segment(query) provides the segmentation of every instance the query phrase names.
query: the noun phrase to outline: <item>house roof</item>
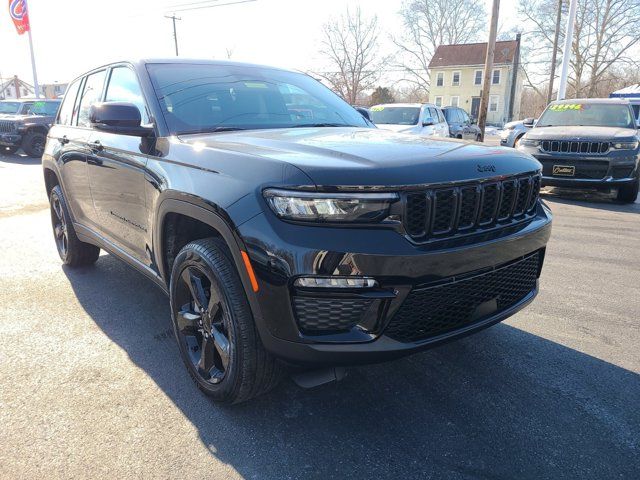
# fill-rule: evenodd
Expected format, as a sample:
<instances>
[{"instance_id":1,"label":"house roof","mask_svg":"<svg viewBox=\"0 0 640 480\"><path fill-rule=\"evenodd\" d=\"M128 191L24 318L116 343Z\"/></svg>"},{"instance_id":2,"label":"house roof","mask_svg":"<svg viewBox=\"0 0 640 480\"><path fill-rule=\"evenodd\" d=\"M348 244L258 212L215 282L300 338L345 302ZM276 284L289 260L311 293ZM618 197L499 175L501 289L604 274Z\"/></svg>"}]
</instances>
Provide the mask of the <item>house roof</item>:
<instances>
[{"instance_id":1,"label":"house roof","mask_svg":"<svg viewBox=\"0 0 640 480\"><path fill-rule=\"evenodd\" d=\"M429 64L429 68L456 66L481 65L485 63L487 47L487 42L479 43L444 45L438 46ZM517 47L517 40L510 40L508 41L497 41L494 56L494 64L499 64L512 63Z\"/></svg>"}]
</instances>

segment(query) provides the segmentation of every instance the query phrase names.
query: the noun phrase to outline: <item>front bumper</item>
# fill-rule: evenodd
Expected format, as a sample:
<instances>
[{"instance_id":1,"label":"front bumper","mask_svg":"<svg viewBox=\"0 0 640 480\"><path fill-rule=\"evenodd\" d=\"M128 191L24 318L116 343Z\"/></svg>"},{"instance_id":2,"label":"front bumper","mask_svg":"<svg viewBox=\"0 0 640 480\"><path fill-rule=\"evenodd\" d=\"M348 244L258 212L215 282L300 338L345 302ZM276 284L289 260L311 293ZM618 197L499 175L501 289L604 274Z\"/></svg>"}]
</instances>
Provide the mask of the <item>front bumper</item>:
<instances>
[{"instance_id":1,"label":"front bumper","mask_svg":"<svg viewBox=\"0 0 640 480\"><path fill-rule=\"evenodd\" d=\"M0 145L7 146L20 146L22 139L22 135L18 134L10 133L12 134L6 133L0 133Z\"/></svg>"},{"instance_id":2,"label":"front bumper","mask_svg":"<svg viewBox=\"0 0 640 480\"><path fill-rule=\"evenodd\" d=\"M263 344L274 355L294 363L319 366L378 362L409 354L474 332L507 318L533 300L537 292L537 281L551 229L551 212L540 204L534 218L516 229L497 233L476 239L476 243L447 243L439 245L414 245L394 230L365 228L334 228L296 225L284 222L265 212L241 225L238 230L246 244L260 287L252 306ZM389 333L399 311L411 293L463 278L472 278L503 265L508 265L535 253L539 256L539 264L530 289L505 308L498 308L494 298L484 303L473 315L473 321L418 338ZM304 304L311 318L317 317L319 323L333 320L331 306L335 303L335 312L351 309L360 301L364 304L360 323L349 331L328 332L306 331L302 328L300 307L295 301L300 298L314 300ZM294 279L303 275L364 276L375 278L379 287L370 290L330 291L318 289L301 289L293 286Z\"/></svg>"},{"instance_id":3,"label":"front bumper","mask_svg":"<svg viewBox=\"0 0 640 480\"><path fill-rule=\"evenodd\" d=\"M637 180L640 158L640 151L611 151L606 154L596 156L560 153L549 154L540 150L536 147L521 146L517 149L535 157L543 165L542 186L550 186L570 188L606 190L619 187L633 182ZM575 167L574 176L557 175L554 171L554 165Z\"/></svg>"}]
</instances>

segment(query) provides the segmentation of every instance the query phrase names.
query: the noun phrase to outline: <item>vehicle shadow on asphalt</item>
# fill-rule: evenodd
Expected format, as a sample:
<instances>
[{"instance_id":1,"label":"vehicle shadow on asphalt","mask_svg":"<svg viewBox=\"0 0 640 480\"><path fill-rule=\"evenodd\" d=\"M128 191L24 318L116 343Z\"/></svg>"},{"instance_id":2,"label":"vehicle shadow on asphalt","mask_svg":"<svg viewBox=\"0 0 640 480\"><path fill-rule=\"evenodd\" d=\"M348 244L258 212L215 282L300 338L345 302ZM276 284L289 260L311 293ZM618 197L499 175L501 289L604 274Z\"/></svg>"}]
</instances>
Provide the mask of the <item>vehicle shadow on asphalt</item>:
<instances>
[{"instance_id":1,"label":"vehicle shadow on asphalt","mask_svg":"<svg viewBox=\"0 0 640 480\"><path fill-rule=\"evenodd\" d=\"M41 158L34 158L30 157L25 154L9 154L11 155L0 153L0 163L21 164L28 165L41 164Z\"/></svg>"},{"instance_id":2,"label":"vehicle shadow on asphalt","mask_svg":"<svg viewBox=\"0 0 640 480\"><path fill-rule=\"evenodd\" d=\"M167 299L162 292L111 255L103 255L91 269L63 269L84 309L111 340L120 346L137 366L145 371L191 422L212 455L249 478L592 478L635 477L640 469L640 414L636 408L640 392L640 375L505 324L430 351L390 363L354 368L343 382L305 391L288 381L269 394L235 407L218 407L197 390L183 366L173 336Z\"/></svg>"}]
</instances>

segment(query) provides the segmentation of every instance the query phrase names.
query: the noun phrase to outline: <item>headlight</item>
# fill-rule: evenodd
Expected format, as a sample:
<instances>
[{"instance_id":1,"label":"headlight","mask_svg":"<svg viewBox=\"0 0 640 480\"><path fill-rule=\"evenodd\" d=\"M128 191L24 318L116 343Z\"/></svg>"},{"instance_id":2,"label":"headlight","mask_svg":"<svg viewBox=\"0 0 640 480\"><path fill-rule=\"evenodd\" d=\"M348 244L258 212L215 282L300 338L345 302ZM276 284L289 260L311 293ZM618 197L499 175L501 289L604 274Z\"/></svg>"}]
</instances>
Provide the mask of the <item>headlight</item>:
<instances>
[{"instance_id":1,"label":"headlight","mask_svg":"<svg viewBox=\"0 0 640 480\"><path fill-rule=\"evenodd\" d=\"M390 205L400 199L396 193L326 193L302 192L272 189L264 190L264 196L271 209L281 218L299 221L326 222L374 223L385 219L389 214Z\"/></svg>"},{"instance_id":2,"label":"headlight","mask_svg":"<svg viewBox=\"0 0 640 480\"><path fill-rule=\"evenodd\" d=\"M633 150L637 149L639 144L637 140L633 142L620 142L612 143L611 145L614 149L621 150Z\"/></svg>"},{"instance_id":3,"label":"headlight","mask_svg":"<svg viewBox=\"0 0 640 480\"><path fill-rule=\"evenodd\" d=\"M528 139L526 137L522 139L521 140L519 144L519 145L524 146L533 147L537 147L541 144L540 140Z\"/></svg>"}]
</instances>

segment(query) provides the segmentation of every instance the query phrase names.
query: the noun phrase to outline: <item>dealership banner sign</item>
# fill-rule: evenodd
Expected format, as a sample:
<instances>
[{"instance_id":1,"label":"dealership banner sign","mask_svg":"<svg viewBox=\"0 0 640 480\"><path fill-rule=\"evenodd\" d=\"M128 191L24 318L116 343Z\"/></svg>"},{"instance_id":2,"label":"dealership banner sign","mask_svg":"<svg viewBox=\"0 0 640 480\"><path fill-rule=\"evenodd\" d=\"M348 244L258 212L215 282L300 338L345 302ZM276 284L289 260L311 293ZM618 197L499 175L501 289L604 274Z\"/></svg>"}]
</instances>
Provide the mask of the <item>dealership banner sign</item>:
<instances>
[{"instance_id":1,"label":"dealership banner sign","mask_svg":"<svg viewBox=\"0 0 640 480\"><path fill-rule=\"evenodd\" d=\"M28 18L27 4L26 0L9 0L9 12L18 34L21 35L30 30L29 17Z\"/></svg>"}]
</instances>

